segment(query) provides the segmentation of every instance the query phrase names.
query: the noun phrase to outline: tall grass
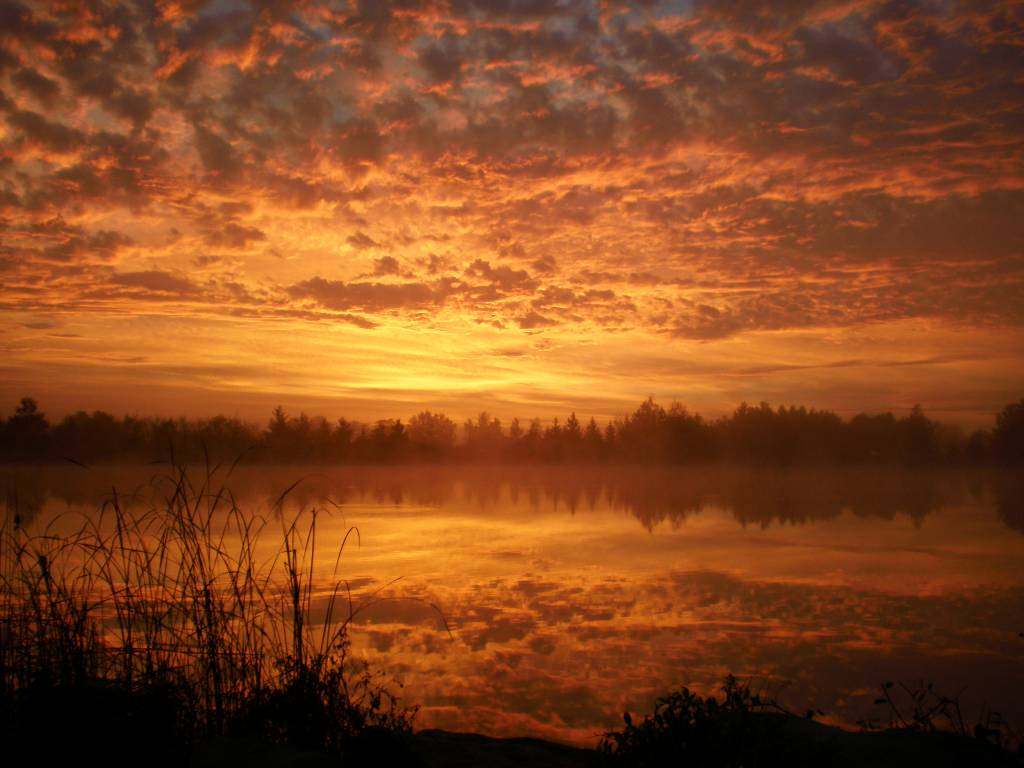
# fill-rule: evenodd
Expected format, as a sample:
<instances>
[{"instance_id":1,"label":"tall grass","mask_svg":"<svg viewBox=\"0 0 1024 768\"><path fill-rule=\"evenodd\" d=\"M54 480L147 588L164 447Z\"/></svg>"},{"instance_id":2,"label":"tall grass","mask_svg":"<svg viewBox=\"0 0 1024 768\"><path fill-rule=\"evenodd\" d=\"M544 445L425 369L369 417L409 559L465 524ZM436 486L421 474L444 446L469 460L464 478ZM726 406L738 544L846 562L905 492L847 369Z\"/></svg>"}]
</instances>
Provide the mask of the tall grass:
<instances>
[{"instance_id":1,"label":"tall grass","mask_svg":"<svg viewBox=\"0 0 1024 768\"><path fill-rule=\"evenodd\" d=\"M338 576L346 546L359 532L351 527L327 558L335 564L328 582L316 582L317 509L285 515L284 492L266 518L240 508L229 490L214 482L216 471L207 470L196 479L183 467L153 479L154 502L140 507L114 492L94 516L57 516L40 529L26 529L16 508L9 511L0 527L0 701L10 740L43 740L73 722L96 738L101 730L118 745L134 740L163 739L167 743L136 745L168 750L165 763L183 758L197 740L244 731L299 747L344 752L368 732L409 733L415 710L406 708L350 652L348 629L356 610L346 582Z\"/></svg>"}]
</instances>

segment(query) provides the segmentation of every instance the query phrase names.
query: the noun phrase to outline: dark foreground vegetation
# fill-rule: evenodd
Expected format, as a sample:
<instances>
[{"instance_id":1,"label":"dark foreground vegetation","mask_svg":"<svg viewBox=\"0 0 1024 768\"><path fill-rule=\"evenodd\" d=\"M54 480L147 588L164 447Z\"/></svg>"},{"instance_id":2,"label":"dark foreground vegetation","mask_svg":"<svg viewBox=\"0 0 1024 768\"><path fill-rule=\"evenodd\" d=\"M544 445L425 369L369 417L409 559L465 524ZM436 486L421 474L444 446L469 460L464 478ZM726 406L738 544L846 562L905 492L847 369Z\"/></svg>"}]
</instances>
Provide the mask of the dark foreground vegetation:
<instances>
[{"instance_id":1,"label":"dark foreground vegetation","mask_svg":"<svg viewBox=\"0 0 1024 768\"><path fill-rule=\"evenodd\" d=\"M47 765L80 764L85 753L101 757L105 765L185 765L195 746L215 738L253 738L268 743L344 756L351 763L369 751L377 757L405 753L415 710L405 707L349 653L348 626L356 612L343 581L314 586L312 564L316 546L316 512L284 521L257 518L235 507L229 490L212 487L207 479L197 484L181 468L156 481L164 503L136 515L120 504L116 494L93 519L59 519L38 533L27 532L16 509L7 515L0 530L0 719L5 755ZM269 551L259 547L277 529L278 546ZM344 541L336 557L336 568L343 555Z\"/></svg>"},{"instance_id":2,"label":"dark foreground vegetation","mask_svg":"<svg viewBox=\"0 0 1024 768\"><path fill-rule=\"evenodd\" d=\"M801 716L785 710L770 698L755 693L748 684L728 676L718 696L703 697L683 687L658 700L654 712L635 722L627 712L623 729L606 733L598 747L604 765L631 767L680 766L770 768L789 766L872 766L876 768L912 766L980 768L1024 765L1024 752L1013 745L1017 738L998 715L990 712L972 724L964 718L957 700L936 693L929 685L907 686L886 682L876 703L886 711L882 721L864 721L860 732L845 731L819 723L813 710Z\"/></svg>"},{"instance_id":3,"label":"dark foreground vegetation","mask_svg":"<svg viewBox=\"0 0 1024 768\"><path fill-rule=\"evenodd\" d=\"M882 686L879 702L886 714L853 734L789 712L730 676L717 698L681 689L658 701L654 714L635 720L626 714L623 729L606 733L596 749L579 749L533 739L492 739L481 735L412 730L416 711L391 694L387 683L350 655L349 624L374 598L356 602L338 573L352 529L334 554L334 574L325 581L314 581L318 513L284 516L284 492L268 520L239 509L230 491L213 483L210 471L196 482L184 468L174 468L153 480L159 502L137 513L114 493L94 517L56 519L41 529L27 526L17 507L9 509L0 528L0 730L5 758L15 763L53 765L101 761L103 765L202 766L356 766L374 764L452 768L456 766L723 766L1021 766L1019 738L992 712L972 723L963 717L956 702L925 687Z\"/></svg>"},{"instance_id":4,"label":"dark foreground vegetation","mask_svg":"<svg viewBox=\"0 0 1024 768\"><path fill-rule=\"evenodd\" d=\"M514 418L507 426L485 413L458 426L444 414L423 411L407 420L387 419L369 425L343 419L334 422L302 414L293 418L277 407L265 428L223 415L208 419L119 418L105 412L75 412L52 425L33 399L25 398L10 417L0 423L0 460L100 462L153 460L296 463L496 462L507 463L655 463L680 464L722 461L761 464L823 463L927 465L962 463L1024 464L1024 400L1006 406L996 417L993 428L970 433L930 419L918 407L902 418L891 414L861 414L845 420L833 412L797 407L741 404L731 415L710 421L676 403L666 409L649 399L630 414L601 426L592 418L584 425L574 414L544 426L538 418L525 424Z\"/></svg>"}]
</instances>

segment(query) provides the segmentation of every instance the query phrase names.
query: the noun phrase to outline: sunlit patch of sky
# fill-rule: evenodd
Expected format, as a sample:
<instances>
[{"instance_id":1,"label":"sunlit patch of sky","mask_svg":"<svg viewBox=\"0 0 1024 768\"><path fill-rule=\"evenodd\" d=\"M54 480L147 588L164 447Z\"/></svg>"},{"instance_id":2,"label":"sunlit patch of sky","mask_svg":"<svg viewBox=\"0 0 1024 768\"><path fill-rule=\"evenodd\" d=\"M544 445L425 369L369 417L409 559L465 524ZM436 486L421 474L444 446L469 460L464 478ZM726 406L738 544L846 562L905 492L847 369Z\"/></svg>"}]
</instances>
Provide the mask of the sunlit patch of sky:
<instances>
[{"instance_id":1,"label":"sunlit patch of sky","mask_svg":"<svg viewBox=\"0 0 1024 768\"><path fill-rule=\"evenodd\" d=\"M765 14L754 5L701 3L415 3L397 10L383 4L261 6L218 0L190 8L100 7L96 13L58 14L43 2L26 8L3 40L2 214L0 325L21 330L13 363L22 377L0 384L0 395L11 398L45 386L54 412L69 409L80 389L54 387L44 366L79 359L75 338L99 338L123 360L146 357L145 387L184 361L179 344L156 349L129 331L103 336L113 319L156 313L189 330L193 358L259 346L260 362L293 375L284 390L296 405L330 403L323 372L365 380L375 368L368 348L395 361L377 387L421 394L426 407L445 390L463 394L458 411L475 411L473 390L511 403L538 397L553 404L584 397L580 381L627 370L632 380L606 380L604 416L650 393L720 411L735 404L734 368L752 380L742 394L841 408L909 408L915 401L979 424L1018 392L1024 273L1022 142L1014 121L1022 54L1016 5L967 12L954 5L920 4L901 15L872 2L823 3ZM948 351L962 362L920 365L883 383L844 359L932 359ZM405 351L429 342L463 363L458 377L430 371ZM230 400L205 379L202 398L176 377L174 403L217 409ZM498 379L472 363L517 343L533 348ZM141 395L142 379L120 369L111 402L165 402ZM28 325L40 317L76 328L59 351ZM304 355L251 341L285 322ZM677 365L648 367L628 358L634 348L657 350ZM269 403L281 378L245 376ZM328 353L316 340L326 327L335 343ZM810 381L794 370L831 372Z\"/></svg>"}]
</instances>

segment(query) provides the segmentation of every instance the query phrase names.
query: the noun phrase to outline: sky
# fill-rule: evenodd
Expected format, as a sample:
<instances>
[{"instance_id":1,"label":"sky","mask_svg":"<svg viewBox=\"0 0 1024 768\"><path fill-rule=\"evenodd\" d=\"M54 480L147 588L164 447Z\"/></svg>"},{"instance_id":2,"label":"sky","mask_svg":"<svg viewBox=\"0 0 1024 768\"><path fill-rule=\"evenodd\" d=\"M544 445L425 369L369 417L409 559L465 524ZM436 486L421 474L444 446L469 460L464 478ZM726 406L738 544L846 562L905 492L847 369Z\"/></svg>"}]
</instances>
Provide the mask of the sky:
<instances>
[{"instance_id":1,"label":"sky","mask_svg":"<svg viewBox=\"0 0 1024 768\"><path fill-rule=\"evenodd\" d=\"M53 416L75 410L199 416L221 412L261 420L275 404L330 416L403 417L427 407L463 417L485 409L504 416L620 415L649 395L715 416L743 401L806 404L851 413L922 407L947 421L982 425L1004 404L1024 396L1024 3L785 0L716 2L486 0L244 3L158 0L145 3L0 3L0 412L30 394Z\"/></svg>"}]
</instances>

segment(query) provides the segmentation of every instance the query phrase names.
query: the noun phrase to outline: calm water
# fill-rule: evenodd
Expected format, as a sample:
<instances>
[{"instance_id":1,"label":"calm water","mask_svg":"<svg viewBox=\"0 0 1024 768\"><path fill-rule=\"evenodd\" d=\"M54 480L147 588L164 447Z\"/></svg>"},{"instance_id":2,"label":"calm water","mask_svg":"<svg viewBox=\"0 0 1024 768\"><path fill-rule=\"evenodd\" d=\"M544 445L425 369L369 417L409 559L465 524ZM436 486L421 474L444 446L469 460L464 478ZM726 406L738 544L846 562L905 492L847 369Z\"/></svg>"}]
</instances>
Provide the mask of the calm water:
<instances>
[{"instance_id":1,"label":"calm water","mask_svg":"<svg viewBox=\"0 0 1024 768\"><path fill-rule=\"evenodd\" d=\"M532 734L586 743L621 721L622 710L646 711L655 696L681 684L710 692L728 671L755 678L793 708L819 707L834 721L847 724L882 712L871 704L883 680L931 679L942 692L962 694L968 715L987 703L1024 726L1024 653L1024 489L1019 478L988 474L884 471L811 471L381 468L333 469L238 469L226 482L241 504L270 515L274 499L295 480L304 478L287 498L289 507L323 507L318 536L325 579L347 527L358 526L362 545L347 549L342 570L360 601L379 588L389 598L362 612L353 640L360 653L405 685L405 699L423 704L417 726L511 734ZM0 470L8 496L37 527L60 512L92 514L115 487L148 505L154 469L19 469ZM440 606L452 631L448 632L423 600Z\"/></svg>"}]
</instances>

